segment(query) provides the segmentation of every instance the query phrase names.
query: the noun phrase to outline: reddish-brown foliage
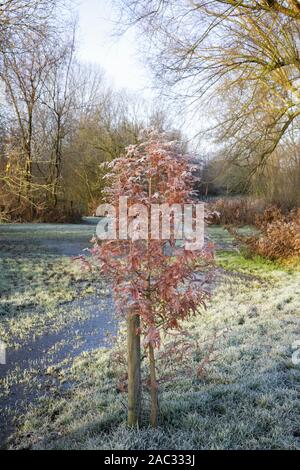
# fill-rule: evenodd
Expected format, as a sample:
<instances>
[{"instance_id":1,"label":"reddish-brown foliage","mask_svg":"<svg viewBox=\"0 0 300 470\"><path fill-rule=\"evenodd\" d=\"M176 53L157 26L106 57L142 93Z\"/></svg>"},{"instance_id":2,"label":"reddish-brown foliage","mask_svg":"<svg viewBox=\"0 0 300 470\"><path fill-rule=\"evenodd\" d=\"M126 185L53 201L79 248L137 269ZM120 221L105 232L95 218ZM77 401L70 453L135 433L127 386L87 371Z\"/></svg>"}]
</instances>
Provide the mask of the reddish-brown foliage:
<instances>
[{"instance_id":1,"label":"reddish-brown foliage","mask_svg":"<svg viewBox=\"0 0 300 470\"><path fill-rule=\"evenodd\" d=\"M256 223L260 230L258 234L246 237L237 234L233 231L231 231L240 242L245 245L248 251L252 254L256 254L267 258L271 260L289 260L295 258L300 258L300 209L296 209L285 215L276 207L271 207L265 210L264 216L256 218Z\"/></svg>"},{"instance_id":2,"label":"reddish-brown foliage","mask_svg":"<svg viewBox=\"0 0 300 470\"><path fill-rule=\"evenodd\" d=\"M263 201L257 200L252 200L249 198L221 198L209 203L210 217L210 223L217 225L232 225L236 226L251 225L255 225L257 216L262 215L266 205Z\"/></svg>"},{"instance_id":3,"label":"reddish-brown foliage","mask_svg":"<svg viewBox=\"0 0 300 470\"><path fill-rule=\"evenodd\" d=\"M103 241L95 238L91 252L93 262L85 260L85 264L90 268L93 263L101 272L112 281L117 309L128 321L128 395L129 405L128 423L132 426L138 422L140 395L140 347L136 340L137 336L143 336L143 346L148 349L149 357L151 393L151 425L157 426L157 383L154 349L160 347L161 339L161 331L180 330L182 321L197 313L200 307L205 308L210 293L203 287L211 275L213 264L212 247L208 246L196 251L190 251L176 244L174 228L174 219L170 218L171 227L169 240L151 238L151 222L147 224L147 238L138 236L138 228L139 212L127 213L128 225L136 228L128 239L118 239ZM195 177L194 172L195 168L191 165L187 156L181 154L176 143L168 141L163 136L150 133L145 142L128 148L126 155L109 163L108 184L106 190L107 202L117 208L121 197L127 197L127 206L133 209L133 205L142 204L149 215L153 204L182 205L193 203ZM117 210L117 226L122 217ZM137 326L132 327L133 320Z\"/></svg>"},{"instance_id":4,"label":"reddish-brown foliage","mask_svg":"<svg viewBox=\"0 0 300 470\"><path fill-rule=\"evenodd\" d=\"M177 247L172 232L169 243L164 240L152 240L149 232L149 240L132 239L126 240L112 240L101 242L94 238L94 246L91 250L94 262L101 271L113 281L116 303L119 312L125 315L129 312L140 315L141 321L141 332L144 336L144 343L159 347L160 339L159 329L178 329L181 321L196 313L200 306L205 307L209 294L202 286L211 272L213 257L212 250L209 246L200 251L190 251ZM107 193L107 201L117 207L120 196L128 196L128 206L139 203L150 209L151 204L181 204L193 202L194 169L187 156L181 155L175 143L166 141L159 137L151 135L145 143L129 147L126 155L110 163L109 168ZM165 254L166 243L171 244L172 256ZM206 275L199 283L199 271ZM134 217L129 218L129 223L133 222Z\"/></svg>"}]
</instances>

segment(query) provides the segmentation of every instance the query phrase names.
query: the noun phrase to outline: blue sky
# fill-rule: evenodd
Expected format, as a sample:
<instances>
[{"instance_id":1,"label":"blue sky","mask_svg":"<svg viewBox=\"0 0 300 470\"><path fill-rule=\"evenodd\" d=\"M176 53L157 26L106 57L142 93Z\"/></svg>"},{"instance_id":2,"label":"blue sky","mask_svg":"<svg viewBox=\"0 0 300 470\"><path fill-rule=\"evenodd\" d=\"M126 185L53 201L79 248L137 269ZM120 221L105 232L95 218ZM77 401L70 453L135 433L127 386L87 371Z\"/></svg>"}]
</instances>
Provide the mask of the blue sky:
<instances>
[{"instance_id":1,"label":"blue sky","mask_svg":"<svg viewBox=\"0 0 300 470\"><path fill-rule=\"evenodd\" d=\"M113 35L115 28L117 17L117 11L113 8L111 0L78 0L79 30L79 49L78 56L81 60L99 64L106 72L113 85L118 88L127 88L130 90L145 93L145 88L150 87L150 81L146 69L140 62L138 57L134 31L130 30L125 34L117 38Z\"/></svg>"}]
</instances>

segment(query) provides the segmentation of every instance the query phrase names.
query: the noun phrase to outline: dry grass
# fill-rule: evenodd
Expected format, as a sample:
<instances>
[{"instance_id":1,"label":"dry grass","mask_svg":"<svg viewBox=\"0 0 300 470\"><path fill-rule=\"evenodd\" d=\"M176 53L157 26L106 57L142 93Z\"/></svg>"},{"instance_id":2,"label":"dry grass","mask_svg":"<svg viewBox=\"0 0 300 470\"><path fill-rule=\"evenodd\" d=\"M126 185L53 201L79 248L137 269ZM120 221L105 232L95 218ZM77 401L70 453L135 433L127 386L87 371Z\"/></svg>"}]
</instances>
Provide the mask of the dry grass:
<instances>
[{"instance_id":1,"label":"dry grass","mask_svg":"<svg viewBox=\"0 0 300 470\"><path fill-rule=\"evenodd\" d=\"M253 200L249 198L221 198L208 204L208 208L213 214L211 218L211 223L214 225L232 225L236 226L255 225L257 216L263 214L266 204L260 200Z\"/></svg>"}]
</instances>

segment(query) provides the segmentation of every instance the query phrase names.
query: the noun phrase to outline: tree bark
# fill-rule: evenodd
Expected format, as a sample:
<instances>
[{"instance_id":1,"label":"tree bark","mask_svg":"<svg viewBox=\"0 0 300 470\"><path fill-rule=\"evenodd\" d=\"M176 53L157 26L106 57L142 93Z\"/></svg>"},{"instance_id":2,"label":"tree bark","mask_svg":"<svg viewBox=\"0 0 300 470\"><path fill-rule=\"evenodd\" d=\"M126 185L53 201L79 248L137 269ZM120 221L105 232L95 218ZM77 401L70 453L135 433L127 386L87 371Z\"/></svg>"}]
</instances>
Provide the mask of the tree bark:
<instances>
[{"instance_id":1,"label":"tree bark","mask_svg":"<svg viewBox=\"0 0 300 470\"><path fill-rule=\"evenodd\" d=\"M129 313L127 318L128 340L128 425L131 427L136 426L140 423L141 401L141 355L140 336L137 332L140 326L140 319L138 315L133 315Z\"/></svg>"},{"instance_id":2,"label":"tree bark","mask_svg":"<svg viewBox=\"0 0 300 470\"><path fill-rule=\"evenodd\" d=\"M151 409L150 422L152 427L156 429L158 422L158 386L156 376L155 356L153 347L150 343L149 348L149 352L150 374L151 396Z\"/></svg>"}]
</instances>

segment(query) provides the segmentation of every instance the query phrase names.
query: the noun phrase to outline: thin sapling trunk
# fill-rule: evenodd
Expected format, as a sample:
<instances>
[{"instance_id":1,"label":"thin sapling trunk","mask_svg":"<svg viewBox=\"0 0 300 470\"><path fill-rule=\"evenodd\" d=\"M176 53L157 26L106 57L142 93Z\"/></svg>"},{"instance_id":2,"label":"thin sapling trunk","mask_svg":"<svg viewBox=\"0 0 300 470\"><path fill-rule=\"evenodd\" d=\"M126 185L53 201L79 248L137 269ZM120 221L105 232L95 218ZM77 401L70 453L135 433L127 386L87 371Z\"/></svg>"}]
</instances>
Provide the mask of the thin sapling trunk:
<instances>
[{"instance_id":1,"label":"thin sapling trunk","mask_svg":"<svg viewBox=\"0 0 300 470\"><path fill-rule=\"evenodd\" d=\"M156 429L158 422L158 386L156 376L155 354L154 351L152 344L149 344L149 354L150 376L151 398L151 407L150 422L152 427Z\"/></svg>"}]
</instances>

